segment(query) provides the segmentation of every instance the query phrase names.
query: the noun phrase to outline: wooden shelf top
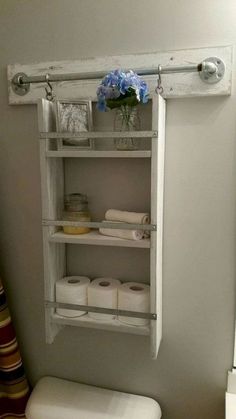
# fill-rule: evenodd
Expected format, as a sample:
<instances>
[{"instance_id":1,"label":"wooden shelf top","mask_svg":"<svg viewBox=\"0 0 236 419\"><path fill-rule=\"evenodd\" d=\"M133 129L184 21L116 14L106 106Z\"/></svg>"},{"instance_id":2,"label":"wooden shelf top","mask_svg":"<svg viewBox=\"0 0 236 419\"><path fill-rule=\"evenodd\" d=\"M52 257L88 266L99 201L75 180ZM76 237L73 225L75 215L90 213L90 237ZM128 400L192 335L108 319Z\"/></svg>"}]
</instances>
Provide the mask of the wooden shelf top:
<instances>
[{"instance_id":1,"label":"wooden shelf top","mask_svg":"<svg viewBox=\"0 0 236 419\"><path fill-rule=\"evenodd\" d=\"M150 248L150 239L133 240L121 239L120 238L101 235L96 229L86 234L72 235L63 233L62 231L53 234L48 238L52 242L63 243L80 244L91 245L114 246L123 247L146 248Z\"/></svg>"},{"instance_id":2,"label":"wooden shelf top","mask_svg":"<svg viewBox=\"0 0 236 419\"><path fill-rule=\"evenodd\" d=\"M113 150L77 150L75 148L70 150L66 149L58 150L51 150L46 152L46 157L56 157L60 158L64 157L71 158L151 158L151 150L129 150L125 151Z\"/></svg>"},{"instance_id":3,"label":"wooden shelf top","mask_svg":"<svg viewBox=\"0 0 236 419\"><path fill-rule=\"evenodd\" d=\"M116 332L120 332L133 334L140 335L150 335L150 329L149 325L145 326L136 326L130 325L123 323L116 319L102 320L98 320L94 319L86 314L82 316L78 317L71 318L67 317L63 317L55 313L51 313L51 319L52 323L61 325L65 325L81 327L87 327L91 328L107 330Z\"/></svg>"}]
</instances>

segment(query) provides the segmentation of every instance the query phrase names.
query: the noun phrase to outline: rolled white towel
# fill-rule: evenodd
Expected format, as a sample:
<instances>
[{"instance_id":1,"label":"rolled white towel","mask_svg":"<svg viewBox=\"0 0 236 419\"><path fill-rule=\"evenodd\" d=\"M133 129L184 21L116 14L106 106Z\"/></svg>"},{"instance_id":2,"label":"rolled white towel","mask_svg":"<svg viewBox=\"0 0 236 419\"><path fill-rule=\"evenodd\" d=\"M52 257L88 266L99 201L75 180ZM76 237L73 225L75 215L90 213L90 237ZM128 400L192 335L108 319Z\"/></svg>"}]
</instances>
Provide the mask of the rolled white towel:
<instances>
[{"instance_id":1,"label":"rolled white towel","mask_svg":"<svg viewBox=\"0 0 236 419\"><path fill-rule=\"evenodd\" d=\"M144 232L143 230L131 230L112 228L100 228L99 231L100 234L108 236L116 237L124 239L133 240L140 240L143 238ZM102 222L105 224L107 222L106 220ZM109 221L110 224L113 221Z\"/></svg>"},{"instance_id":2,"label":"rolled white towel","mask_svg":"<svg viewBox=\"0 0 236 419\"><path fill-rule=\"evenodd\" d=\"M110 221L116 221L129 223L136 224L149 224L150 220L149 214L147 213L140 213L134 212L122 211L114 209L110 209L106 211L105 216L105 220Z\"/></svg>"}]
</instances>

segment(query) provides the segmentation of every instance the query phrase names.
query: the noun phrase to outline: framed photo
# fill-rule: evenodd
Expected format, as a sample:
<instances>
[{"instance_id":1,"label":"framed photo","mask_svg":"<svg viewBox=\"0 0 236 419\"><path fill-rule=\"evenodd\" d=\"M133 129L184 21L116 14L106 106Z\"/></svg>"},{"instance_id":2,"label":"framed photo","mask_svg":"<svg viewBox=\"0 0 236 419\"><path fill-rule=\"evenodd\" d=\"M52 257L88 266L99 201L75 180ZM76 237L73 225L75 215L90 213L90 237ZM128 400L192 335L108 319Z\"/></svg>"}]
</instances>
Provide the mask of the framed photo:
<instances>
[{"instance_id":1,"label":"framed photo","mask_svg":"<svg viewBox=\"0 0 236 419\"><path fill-rule=\"evenodd\" d=\"M81 100L78 101L74 100L58 100L55 102L56 108L56 124L57 132L65 132L70 133L83 132L87 132L92 130L92 106L91 101L87 101ZM62 138L58 142L58 148L61 149L93 149L93 140L86 138L81 139L79 138Z\"/></svg>"}]
</instances>

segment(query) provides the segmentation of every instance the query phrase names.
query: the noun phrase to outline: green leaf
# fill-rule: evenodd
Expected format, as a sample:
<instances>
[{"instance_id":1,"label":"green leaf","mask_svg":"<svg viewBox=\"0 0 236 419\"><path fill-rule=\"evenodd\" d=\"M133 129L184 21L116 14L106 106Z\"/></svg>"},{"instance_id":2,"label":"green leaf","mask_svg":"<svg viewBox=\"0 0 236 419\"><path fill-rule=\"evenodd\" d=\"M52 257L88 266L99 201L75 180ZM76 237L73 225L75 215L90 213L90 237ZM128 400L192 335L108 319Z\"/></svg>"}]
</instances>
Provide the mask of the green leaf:
<instances>
[{"instance_id":1,"label":"green leaf","mask_svg":"<svg viewBox=\"0 0 236 419\"><path fill-rule=\"evenodd\" d=\"M107 107L109 107L111 109L118 108L122 106L128 105L129 106L137 106L139 102L137 99L136 95L131 94L133 95L128 94L130 95L123 95L116 99L107 99L106 101Z\"/></svg>"}]
</instances>

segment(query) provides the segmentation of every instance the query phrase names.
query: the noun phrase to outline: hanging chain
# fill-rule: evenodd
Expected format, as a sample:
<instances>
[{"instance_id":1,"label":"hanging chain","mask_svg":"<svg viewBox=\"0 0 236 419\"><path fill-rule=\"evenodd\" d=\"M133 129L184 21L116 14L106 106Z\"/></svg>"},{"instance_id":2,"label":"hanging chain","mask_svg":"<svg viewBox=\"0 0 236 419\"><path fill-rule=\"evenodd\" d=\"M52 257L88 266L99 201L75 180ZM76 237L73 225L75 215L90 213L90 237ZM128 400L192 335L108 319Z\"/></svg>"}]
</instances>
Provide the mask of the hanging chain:
<instances>
[{"instance_id":1,"label":"hanging chain","mask_svg":"<svg viewBox=\"0 0 236 419\"><path fill-rule=\"evenodd\" d=\"M158 70L157 81L157 85L155 89L155 92L158 94L162 95L162 94L164 90L162 86L161 77L161 65L158 65Z\"/></svg>"}]
</instances>

